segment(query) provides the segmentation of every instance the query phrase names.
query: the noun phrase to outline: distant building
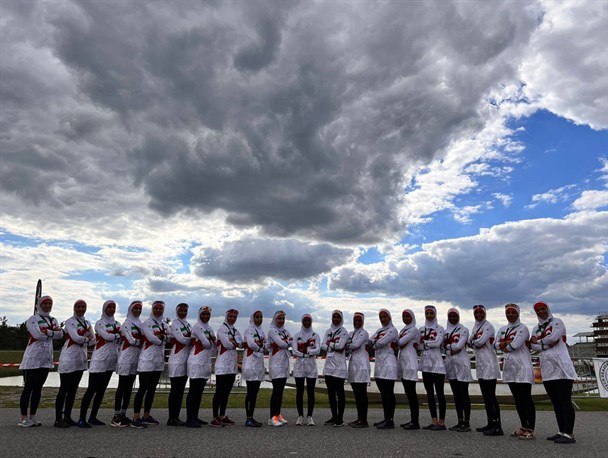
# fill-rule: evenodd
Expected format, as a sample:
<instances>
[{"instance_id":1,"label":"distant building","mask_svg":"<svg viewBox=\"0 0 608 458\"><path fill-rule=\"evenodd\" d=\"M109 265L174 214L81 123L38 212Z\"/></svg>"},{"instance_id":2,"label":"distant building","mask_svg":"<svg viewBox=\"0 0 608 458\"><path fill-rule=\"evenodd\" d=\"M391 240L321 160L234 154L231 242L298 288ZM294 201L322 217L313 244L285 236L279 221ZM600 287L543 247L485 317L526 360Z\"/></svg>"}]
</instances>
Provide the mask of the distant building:
<instances>
[{"instance_id":1,"label":"distant building","mask_svg":"<svg viewBox=\"0 0 608 458\"><path fill-rule=\"evenodd\" d=\"M599 356L608 356L608 313L597 315L596 321L593 322L591 326L593 329L594 341L595 339L596 354Z\"/></svg>"}]
</instances>

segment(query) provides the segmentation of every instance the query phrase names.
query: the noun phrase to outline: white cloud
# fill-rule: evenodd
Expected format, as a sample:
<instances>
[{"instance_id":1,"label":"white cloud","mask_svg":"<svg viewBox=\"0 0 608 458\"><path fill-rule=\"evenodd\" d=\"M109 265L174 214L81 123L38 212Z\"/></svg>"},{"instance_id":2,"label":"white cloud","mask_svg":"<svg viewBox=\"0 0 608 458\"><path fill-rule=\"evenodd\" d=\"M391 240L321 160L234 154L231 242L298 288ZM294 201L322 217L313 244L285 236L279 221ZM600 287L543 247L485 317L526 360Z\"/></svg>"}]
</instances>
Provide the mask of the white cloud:
<instances>
[{"instance_id":1,"label":"white cloud","mask_svg":"<svg viewBox=\"0 0 608 458\"><path fill-rule=\"evenodd\" d=\"M493 193L492 195L496 200L500 201L503 206L507 208L511 205L513 198L514 197L510 194L500 193Z\"/></svg>"},{"instance_id":2,"label":"white cloud","mask_svg":"<svg viewBox=\"0 0 608 458\"><path fill-rule=\"evenodd\" d=\"M534 208L541 203L546 203L553 204L571 199L572 195L571 191L577 187L574 183L557 188L551 189L543 193L535 194L531 197L532 204L526 205L526 208L530 209Z\"/></svg>"},{"instance_id":3,"label":"white cloud","mask_svg":"<svg viewBox=\"0 0 608 458\"><path fill-rule=\"evenodd\" d=\"M608 206L608 190L587 190L582 193L580 197L575 200L572 205L574 209L579 211L584 210L591 210L603 208ZM608 220L606 223L608 224Z\"/></svg>"}]
</instances>

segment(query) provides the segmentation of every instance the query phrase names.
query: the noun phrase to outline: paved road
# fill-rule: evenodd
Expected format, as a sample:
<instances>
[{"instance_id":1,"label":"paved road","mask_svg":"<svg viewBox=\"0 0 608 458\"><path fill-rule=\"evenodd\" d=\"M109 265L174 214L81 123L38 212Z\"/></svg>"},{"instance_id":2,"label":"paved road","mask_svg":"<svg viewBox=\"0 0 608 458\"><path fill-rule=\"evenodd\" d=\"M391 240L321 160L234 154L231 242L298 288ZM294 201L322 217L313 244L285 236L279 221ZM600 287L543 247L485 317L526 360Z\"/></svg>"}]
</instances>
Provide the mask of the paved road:
<instances>
[{"instance_id":1,"label":"paved road","mask_svg":"<svg viewBox=\"0 0 608 458\"><path fill-rule=\"evenodd\" d=\"M586 412L577 414L576 435L578 442L574 445L559 445L546 441L545 437L556 432L556 423L552 412L537 412L537 439L533 441L521 441L507 436L491 438L476 432L469 433L390 430L335 428L321 426L309 427L295 427L296 412L292 409L285 410L286 416L292 423L286 427L274 428L266 426L257 429L242 427L243 413L235 409L227 413L240 424L220 429L205 427L197 430L162 426L141 430L112 428L108 426L84 430L76 428L62 429L52 428L54 414L50 408L38 412L44 426L37 428L20 428L16 426L17 409L0 409L0 456L5 457L120 457L124 456L143 457L189 457L212 456L219 458L224 456L241 457L297 456L301 457L404 456L442 457L449 456L483 457L494 456L594 457L607 456L608 442L605 437L608 426L608 414L604 412ZM517 412L507 411L503 413L503 429L511 433L517 426ZM472 426L485 424L484 411L473 411ZM328 408L315 411L315 418L319 424L330 416ZM380 409L371 409L369 417L370 421L378 421L382 415ZM99 418L109 421L112 411L103 410ZM405 422L405 412L399 409L396 421ZM454 413L448 411L448 425L454 424ZM356 411L349 409L346 415L347 420L353 419ZM166 412L159 412L157 419L166 421ZM422 421L428 421L428 413L423 410ZM259 420L267 413L265 409L257 414Z\"/></svg>"}]
</instances>

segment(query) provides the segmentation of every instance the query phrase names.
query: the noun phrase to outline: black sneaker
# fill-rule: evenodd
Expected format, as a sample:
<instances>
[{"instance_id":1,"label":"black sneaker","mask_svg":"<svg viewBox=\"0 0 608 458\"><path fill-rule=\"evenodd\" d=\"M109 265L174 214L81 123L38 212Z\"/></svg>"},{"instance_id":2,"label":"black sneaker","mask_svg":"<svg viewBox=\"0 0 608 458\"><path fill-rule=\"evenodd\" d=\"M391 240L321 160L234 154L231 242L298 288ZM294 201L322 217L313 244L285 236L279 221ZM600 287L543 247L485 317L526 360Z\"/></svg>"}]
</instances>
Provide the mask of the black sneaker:
<instances>
[{"instance_id":1,"label":"black sneaker","mask_svg":"<svg viewBox=\"0 0 608 458\"><path fill-rule=\"evenodd\" d=\"M437 425L431 423L431 424L428 425L422 428L422 429L427 430L432 430L433 427Z\"/></svg>"},{"instance_id":2,"label":"black sneaker","mask_svg":"<svg viewBox=\"0 0 608 458\"><path fill-rule=\"evenodd\" d=\"M114 416L111 421L110 425L113 427L122 427L121 423L122 417L121 415L114 415Z\"/></svg>"},{"instance_id":3,"label":"black sneaker","mask_svg":"<svg viewBox=\"0 0 608 458\"><path fill-rule=\"evenodd\" d=\"M221 418L222 425L223 424L227 426L231 426L235 425L235 422L228 418L228 416L225 416Z\"/></svg>"},{"instance_id":4,"label":"black sneaker","mask_svg":"<svg viewBox=\"0 0 608 458\"><path fill-rule=\"evenodd\" d=\"M341 419L336 419L333 425L333 427L343 427L344 425L344 421Z\"/></svg>"},{"instance_id":5,"label":"black sneaker","mask_svg":"<svg viewBox=\"0 0 608 458\"><path fill-rule=\"evenodd\" d=\"M475 428L477 432L482 432L482 433L489 430L494 428L494 426L493 424L489 422L486 426L482 427Z\"/></svg>"},{"instance_id":6,"label":"black sneaker","mask_svg":"<svg viewBox=\"0 0 608 458\"><path fill-rule=\"evenodd\" d=\"M74 426L78 426L78 422L75 421L69 417L65 417L64 420L68 425L73 427Z\"/></svg>"},{"instance_id":7,"label":"black sneaker","mask_svg":"<svg viewBox=\"0 0 608 458\"><path fill-rule=\"evenodd\" d=\"M386 422L386 420L384 419L381 421L373 423L373 426L376 427L380 426Z\"/></svg>"},{"instance_id":8,"label":"black sneaker","mask_svg":"<svg viewBox=\"0 0 608 458\"><path fill-rule=\"evenodd\" d=\"M120 426L121 427L128 427L130 426L132 422L131 419L130 419L124 415L122 417L121 415Z\"/></svg>"},{"instance_id":9,"label":"black sneaker","mask_svg":"<svg viewBox=\"0 0 608 458\"><path fill-rule=\"evenodd\" d=\"M185 427L190 428L201 428L202 426L195 420L190 420L185 423Z\"/></svg>"},{"instance_id":10,"label":"black sneaker","mask_svg":"<svg viewBox=\"0 0 608 458\"><path fill-rule=\"evenodd\" d=\"M484 436L503 436L504 434L500 423L494 423L493 428L487 431L483 432Z\"/></svg>"},{"instance_id":11,"label":"black sneaker","mask_svg":"<svg viewBox=\"0 0 608 458\"><path fill-rule=\"evenodd\" d=\"M171 418L167 420L167 426L183 426L179 424L182 423L177 419L175 419Z\"/></svg>"},{"instance_id":12,"label":"black sneaker","mask_svg":"<svg viewBox=\"0 0 608 458\"><path fill-rule=\"evenodd\" d=\"M463 422L460 427L460 428L455 431L459 432L470 432L471 430L470 424L467 422Z\"/></svg>"},{"instance_id":13,"label":"black sneaker","mask_svg":"<svg viewBox=\"0 0 608 458\"><path fill-rule=\"evenodd\" d=\"M106 424L95 417L91 417L87 420L90 425L97 426L105 426Z\"/></svg>"},{"instance_id":14,"label":"black sneaker","mask_svg":"<svg viewBox=\"0 0 608 458\"><path fill-rule=\"evenodd\" d=\"M459 431L462 425L462 421L461 423L460 421L455 425L454 426L447 428L451 431Z\"/></svg>"},{"instance_id":15,"label":"black sneaker","mask_svg":"<svg viewBox=\"0 0 608 458\"><path fill-rule=\"evenodd\" d=\"M61 428L67 428L70 426L65 420L61 419L60 420L56 420L54 423L54 427Z\"/></svg>"},{"instance_id":16,"label":"black sneaker","mask_svg":"<svg viewBox=\"0 0 608 458\"><path fill-rule=\"evenodd\" d=\"M335 424L336 420L334 417L331 417L330 419L324 422L324 425L331 426Z\"/></svg>"},{"instance_id":17,"label":"black sneaker","mask_svg":"<svg viewBox=\"0 0 608 458\"><path fill-rule=\"evenodd\" d=\"M442 431L446 430L446 426L445 425L441 425L437 424L436 425L432 425L432 428L431 426L430 430L435 431Z\"/></svg>"},{"instance_id":18,"label":"black sneaker","mask_svg":"<svg viewBox=\"0 0 608 458\"><path fill-rule=\"evenodd\" d=\"M404 430L417 430L421 429L419 425L419 424L409 422L401 426Z\"/></svg>"},{"instance_id":19,"label":"black sneaker","mask_svg":"<svg viewBox=\"0 0 608 458\"><path fill-rule=\"evenodd\" d=\"M388 429L394 429L394 422L391 420L386 420L384 423L376 427L376 428L381 430Z\"/></svg>"},{"instance_id":20,"label":"black sneaker","mask_svg":"<svg viewBox=\"0 0 608 458\"><path fill-rule=\"evenodd\" d=\"M546 438L546 440L553 441L554 441L558 439L563 436L562 435L558 433L554 435Z\"/></svg>"},{"instance_id":21,"label":"black sneaker","mask_svg":"<svg viewBox=\"0 0 608 458\"><path fill-rule=\"evenodd\" d=\"M209 423L203 420L197 418L195 421L200 425L203 426L210 424Z\"/></svg>"},{"instance_id":22,"label":"black sneaker","mask_svg":"<svg viewBox=\"0 0 608 458\"><path fill-rule=\"evenodd\" d=\"M130 427L138 429L143 429L147 428L147 426L141 418L139 418L137 419L132 421L130 425Z\"/></svg>"},{"instance_id":23,"label":"black sneaker","mask_svg":"<svg viewBox=\"0 0 608 458\"><path fill-rule=\"evenodd\" d=\"M574 444L577 442L576 441L573 437L569 437L565 435L562 435L562 436L554 441L554 443L559 444Z\"/></svg>"},{"instance_id":24,"label":"black sneaker","mask_svg":"<svg viewBox=\"0 0 608 458\"><path fill-rule=\"evenodd\" d=\"M353 425L352 426L352 427L357 429L362 428L368 428L369 426L368 422L366 421L359 421Z\"/></svg>"}]
</instances>

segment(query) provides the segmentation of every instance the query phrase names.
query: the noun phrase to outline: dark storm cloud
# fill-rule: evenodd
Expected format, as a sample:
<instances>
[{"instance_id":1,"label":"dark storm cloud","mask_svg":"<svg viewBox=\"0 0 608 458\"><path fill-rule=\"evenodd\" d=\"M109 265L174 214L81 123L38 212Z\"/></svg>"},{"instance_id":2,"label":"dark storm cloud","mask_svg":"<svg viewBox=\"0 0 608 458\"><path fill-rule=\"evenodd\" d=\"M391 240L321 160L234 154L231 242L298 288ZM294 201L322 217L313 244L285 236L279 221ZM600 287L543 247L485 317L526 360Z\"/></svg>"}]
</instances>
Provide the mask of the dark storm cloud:
<instances>
[{"instance_id":1,"label":"dark storm cloud","mask_svg":"<svg viewBox=\"0 0 608 458\"><path fill-rule=\"evenodd\" d=\"M353 254L352 250L337 248L329 244L311 244L293 240L246 239L233 242L226 242L219 248L204 248L191 259L191 268L194 273L202 277L215 277L230 281L243 281L268 277L272 277L284 279L301 279L327 272L333 268L345 263Z\"/></svg>"},{"instance_id":2,"label":"dark storm cloud","mask_svg":"<svg viewBox=\"0 0 608 458\"><path fill-rule=\"evenodd\" d=\"M29 200L43 199L61 208L89 195L92 203L79 211L110 211L104 202L94 202L108 184L119 178L120 188L110 187L106 201L117 201L135 184L145 191L151 207L166 216L195 209L206 211L224 210L231 224L244 227L257 226L268 234L347 243L381 241L405 230L399 214L407 172L435 157L454 139L475 133L484 123L478 109L488 91L517 76L518 55L537 25L535 15L511 3L445 3L433 10L418 2L371 4L367 3L251 2L244 3L138 2L66 2L61 4L39 3L21 12L9 11L4 30L2 90L12 102L2 117L3 149L14 158L3 163L3 176L16 175L31 184L34 172L45 178L53 170L25 166L15 157L36 147L45 158L53 152L64 157L63 171L71 180L41 180L38 190L8 182L1 188Z\"/></svg>"}]
</instances>

